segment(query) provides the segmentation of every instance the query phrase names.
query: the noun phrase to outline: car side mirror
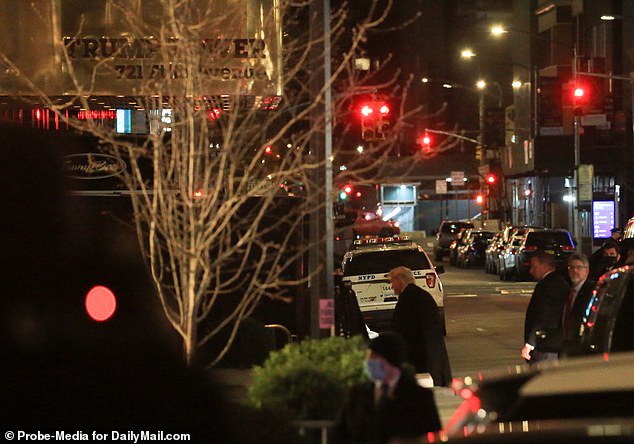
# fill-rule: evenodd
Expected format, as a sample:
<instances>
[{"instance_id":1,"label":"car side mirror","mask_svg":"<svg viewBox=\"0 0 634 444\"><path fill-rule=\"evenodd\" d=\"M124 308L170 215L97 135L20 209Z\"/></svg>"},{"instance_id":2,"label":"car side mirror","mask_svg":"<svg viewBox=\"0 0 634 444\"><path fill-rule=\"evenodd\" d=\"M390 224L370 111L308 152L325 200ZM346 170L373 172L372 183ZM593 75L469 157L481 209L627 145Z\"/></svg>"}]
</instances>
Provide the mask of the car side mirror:
<instances>
[{"instance_id":1,"label":"car side mirror","mask_svg":"<svg viewBox=\"0 0 634 444\"><path fill-rule=\"evenodd\" d=\"M441 274L445 273L445 269L443 265L438 265L434 267L437 274Z\"/></svg>"}]
</instances>

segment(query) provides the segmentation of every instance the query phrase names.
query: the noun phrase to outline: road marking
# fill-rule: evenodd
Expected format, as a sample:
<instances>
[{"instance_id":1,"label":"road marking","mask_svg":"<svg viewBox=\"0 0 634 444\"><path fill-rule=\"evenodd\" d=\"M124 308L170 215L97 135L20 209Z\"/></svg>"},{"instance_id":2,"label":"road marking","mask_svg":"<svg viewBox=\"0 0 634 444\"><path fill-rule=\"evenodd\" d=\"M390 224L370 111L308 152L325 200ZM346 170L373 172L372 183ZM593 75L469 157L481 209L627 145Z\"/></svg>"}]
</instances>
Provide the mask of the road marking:
<instances>
[{"instance_id":1,"label":"road marking","mask_svg":"<svg viewBox=\"0 0 634 444\"><path fill-rule=\"evenodd\" d=\"M446 297L457 298L471 298L478 297L478 295L476 294L469 294L458 293L454 294L450 294L446 295Z\"/></svg>"},{"instance_id":2,"label":"road marking","mask_svg":"<svg viewBox=\"0 0 634 444\"><path fill-rule=\"evenodd\" d=\"M503 290L501 289L499 290L500 294L532 294L534 290L530 289L509 290Z\"/></svg>"}]
</instances>

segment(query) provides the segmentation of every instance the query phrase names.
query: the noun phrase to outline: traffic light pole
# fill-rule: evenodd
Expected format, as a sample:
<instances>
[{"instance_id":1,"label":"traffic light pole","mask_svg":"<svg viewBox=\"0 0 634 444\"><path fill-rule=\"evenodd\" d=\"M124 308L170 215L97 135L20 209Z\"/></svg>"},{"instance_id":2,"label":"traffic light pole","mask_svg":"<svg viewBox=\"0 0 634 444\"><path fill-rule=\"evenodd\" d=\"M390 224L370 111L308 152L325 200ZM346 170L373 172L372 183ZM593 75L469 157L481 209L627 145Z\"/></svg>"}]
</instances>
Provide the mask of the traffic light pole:
<instances>
[{"instance_id":1,"label":"traffic light pole","mask_svg":"<svg viewBox=\"0 0 634 444\"><path fill-rule=\"evenodd\" d=\"M311 188L309 192L310 205L315 209L309 210L309 237L308 270L310 274L309 287L310 322L310 337L319 338L322 333L320 326L320 300L334 298L334 244L332 170L332 99L330 83L331 79L330 14L330 0L314 0L310 2L309 12L311 17L309 30L312 47L310 60L312 73L315 73L310 82L311 96L319 102L311 114L313 128L324 128L324 134L317 130L311 134L310 145L311 154L320 166L314 169L311 175ZM323 100L319 99L323 89Z\"/></svg>"}]
</instances>

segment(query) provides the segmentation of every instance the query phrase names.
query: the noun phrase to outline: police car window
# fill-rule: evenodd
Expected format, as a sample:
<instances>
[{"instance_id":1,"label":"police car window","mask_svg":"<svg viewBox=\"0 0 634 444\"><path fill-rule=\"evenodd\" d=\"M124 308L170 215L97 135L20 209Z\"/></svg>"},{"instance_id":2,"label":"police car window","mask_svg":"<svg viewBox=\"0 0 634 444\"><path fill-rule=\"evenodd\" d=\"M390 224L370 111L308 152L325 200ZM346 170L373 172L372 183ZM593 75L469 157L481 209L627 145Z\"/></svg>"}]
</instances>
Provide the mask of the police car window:
<instances>
[{"instance_id":1,"label":"police car window","mask_svg":"<svg viewBox=\"0 0 634 444\"><path fill-rule=\"evenodd\" d=\"M390 270L399 266L404 266L412 270L430 269L431 267L428 260L424 254L415 250L398 250L396 251L390 251L370 252L353 256L347 259L344 265L344 276L363 275L363 274L388 273Z\"/></svg>"}]
</instances>

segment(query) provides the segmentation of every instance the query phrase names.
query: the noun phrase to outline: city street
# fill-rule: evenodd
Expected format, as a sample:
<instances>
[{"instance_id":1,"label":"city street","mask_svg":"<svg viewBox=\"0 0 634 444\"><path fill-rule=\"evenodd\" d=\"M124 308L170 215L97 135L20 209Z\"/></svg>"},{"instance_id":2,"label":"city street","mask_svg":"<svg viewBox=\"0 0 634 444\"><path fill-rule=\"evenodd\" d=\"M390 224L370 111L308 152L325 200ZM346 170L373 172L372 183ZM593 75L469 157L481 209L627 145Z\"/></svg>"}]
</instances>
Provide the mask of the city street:
<instances>
[{"instance_id":1,"label":"city street","mask_svg":"<svg viewBox=\"0 0 634 444\"><path fill-rule=\"evenodd\" d=\"M454 376L470 375L482 370L521 364L520 352L523 341L524 314L535 284L534 282L503 282L495 275L486 274L481 267L467 270L451 266L445 261L446 273L440 276L445 287L446 303L445 309L447 326L447 336L446 341Z\"/></svg>"},{"instance_id":2,"label":"city street","mask_svg":"<svg viewBox=\"0 0 634 444\"><path fill-rule=\"evenodd\" d=\"M454 376L459 378L486 370L500 369L510 366L521 364L520 351L523 341L524 314L535 284L534 282L508 282L500 281L497 275L486 274L482 268L464 269L451 266L446 259L443 264L446 270L440 277L445 288L446 302L445 308L447 331L446 343ZM438 409L443 422L447 421L462 401L451 389L436 387L434 390Z\"/></svg>"}]
</instances>

